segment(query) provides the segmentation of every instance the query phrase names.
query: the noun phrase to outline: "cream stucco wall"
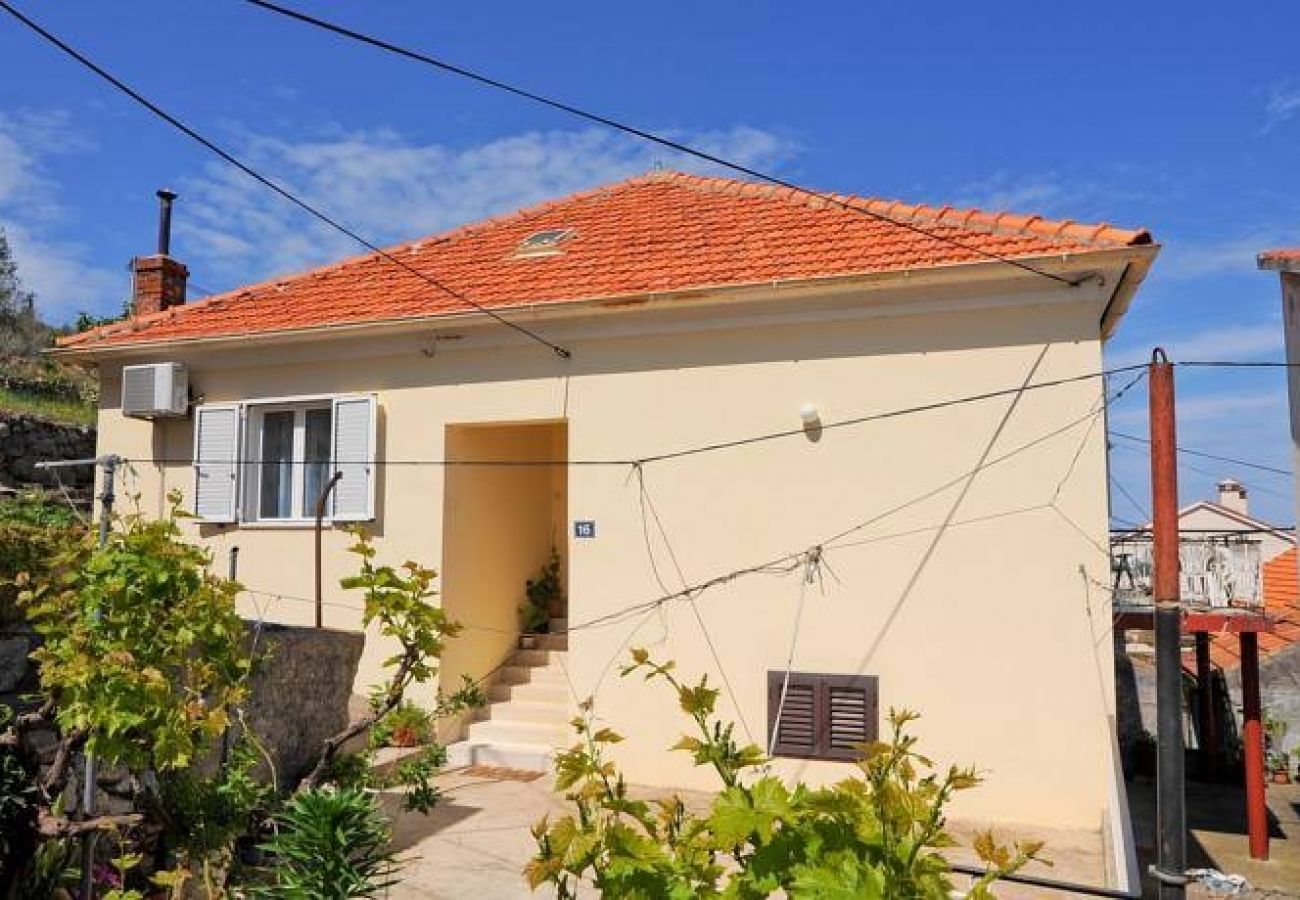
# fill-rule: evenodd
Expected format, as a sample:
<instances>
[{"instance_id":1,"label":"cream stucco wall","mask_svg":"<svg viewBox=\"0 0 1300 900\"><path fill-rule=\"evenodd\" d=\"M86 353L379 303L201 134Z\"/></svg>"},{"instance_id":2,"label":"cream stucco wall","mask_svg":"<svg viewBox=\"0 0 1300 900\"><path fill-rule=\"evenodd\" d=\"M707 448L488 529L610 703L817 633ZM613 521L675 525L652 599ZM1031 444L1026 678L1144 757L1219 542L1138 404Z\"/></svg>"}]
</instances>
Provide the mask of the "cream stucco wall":
<instances>
[{"instance_id":1,"label":"cream stucco wall","mask_svg":"<svg viewBox=\"0 0 1300 900\"><path fill-rule=\"evenodd\" d=\"M958 799L956 813L997 821L1094 828L1101 826L1113 773L1108 723L1113 711L1109 597L1095 585L1108 580L1105 454L1098 379L975 403L777 440L645 465L644 482L685 580L692 584L822 544L828 566L822 582L809 588L793 662L796 670L877 675L882 705L917 709L923 749L941 762L974 763L987 772L988 783ZM879 314L853 294L828 300L814 316L795 308L748 317L731 309L687 315L632 310L582 326L556 327L574 354L565 362L532 345L405 337L322 341L308 347L211 351L177 347L137 359L182 359L206 402L319 393L376 391L380 407L380 459L435 460L484 449L459 445L454 425L566 421L571 460L631 459L798 426L800 405L813 401L827 422L1101 369L1098 323L1106 297L1099 289L998 295L988 286L975 303L944 295ZM690 677L704 672L727 689L720 711L739 720L738 735L765 744L767 671L785 667L800 590L798 575L750 574L710 589L691 603L677 601L585 629L584 624L681 587L674 564L652 524L649 559L638 483L626 466L569 468L566 518L595 520L596 538L564 541L570 588L570 670L575 696L595 695L597 715L629 738L616 749L632 783L708 787L713 781L669 747L686 723L663 688L616 676L627 646L643 645ZM509 613L471 599L498 557L486 525L474 555L457 551L455 475L438 465L382 466L375 531L383 560L418 559L446 569L444 600L472 630L500 627ZM196 525L222 567L229 547L240 546L240 579L261 594L246 599L246 612L297 623L311 621L310 590L310 529ZM99 449L162 463L136 462L128 483L151 513L169 486L192 494L191 423L126 420L109 404L118 394L118 361L105 362ZM448 654L448 668L472 672L492 663L506 645L486 630ZM330 603L356 604L334 585L351 568L344 535L326 533L325 582ZM779 761L782 774L817 779L840 777L840 765ZM360 678L374 682L387 649L371 636ZM356 612L330 605L325 624L351 628ZM968 482L961 478L983 461L990 465ZM502 546L500 560L523 558Z\"/></svg>"}]
</instances>

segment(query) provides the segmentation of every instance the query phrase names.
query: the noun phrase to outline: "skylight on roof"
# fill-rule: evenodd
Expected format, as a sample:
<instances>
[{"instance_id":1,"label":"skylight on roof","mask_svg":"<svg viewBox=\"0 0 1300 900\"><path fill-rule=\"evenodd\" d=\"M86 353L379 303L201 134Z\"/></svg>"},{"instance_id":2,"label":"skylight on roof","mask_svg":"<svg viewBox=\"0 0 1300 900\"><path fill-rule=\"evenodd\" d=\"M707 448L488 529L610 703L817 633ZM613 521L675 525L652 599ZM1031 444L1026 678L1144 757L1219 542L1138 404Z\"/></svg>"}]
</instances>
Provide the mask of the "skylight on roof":
<instances>
[{"instance_id":1,"label":"skylight on roof","mask_svg":"<svg viewBox=\"0 0 1300 900\"><path fill-rule=\"evenodd\" d=\"M518 246L514 255L519 256L531 256L548 255L560 253L559 245L573 235L573 228L550 229L537 232L525 238Z\"/></svg>"}]
</instances>

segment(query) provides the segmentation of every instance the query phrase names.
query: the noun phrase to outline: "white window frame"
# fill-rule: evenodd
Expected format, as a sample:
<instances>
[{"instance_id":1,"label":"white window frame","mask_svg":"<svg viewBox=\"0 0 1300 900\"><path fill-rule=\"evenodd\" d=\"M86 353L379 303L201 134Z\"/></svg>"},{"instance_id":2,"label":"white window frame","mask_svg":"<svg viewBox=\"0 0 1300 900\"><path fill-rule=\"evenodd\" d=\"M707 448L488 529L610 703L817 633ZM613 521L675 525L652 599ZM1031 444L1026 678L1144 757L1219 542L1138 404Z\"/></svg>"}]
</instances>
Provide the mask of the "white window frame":
<instances>
[{"instance_id":1,"label":"white window frame","mask_svg":"<svg viewBox=\"0 0 1300 900\"><path fill-rule=\"evenodd\" d=\"M311 409L329 409L331 413L330 430L330 461L339 453L337 445L338 403L366 398L370 403L370 429L366 467L369 495L364 512L346 515L336 515L333 495L323 518L324 523L371 521L376 517L378 483L375 463L379 410L375 394L344 394L321 394L264 398L220 405L238 410L238 427L234 467L237 473L233 518L209 519L204 521L232 523L256 528L301 527L314 525L315 515L265 518L259 516L260 491L262 472L260 461L263 419L266 413L277 411L295 411L295 416L291 474L292 481L290 509L296 512L302 508L305 474L306 410ZM199 476L198 449L196 445L195 468Z\"/></svg>"},{"instance_id":2,"label":"white window frame","mask_svg":"<svg viewBox=\"0 0 1300 900\"><path fill-rule=\"evenodd\" d=\"M241 457L245 462L246 477L244 494L241 500L241 522L261 524L314 524L314 515L303 515L306 467L306 414L308 410L327 410L331 412L330 429L331 447L333 440L333 398L327 397L315 400L251 402L245 404L242 450ZM294 514L288 516L263 517L260 508L262 479L265 471L261 459L261 448L265 415L277 412L290 412L294 413L292 447L290 453L290 509ZM324 521L332 521L332 507L326 510Z\"/></svg>"}]
</instances>

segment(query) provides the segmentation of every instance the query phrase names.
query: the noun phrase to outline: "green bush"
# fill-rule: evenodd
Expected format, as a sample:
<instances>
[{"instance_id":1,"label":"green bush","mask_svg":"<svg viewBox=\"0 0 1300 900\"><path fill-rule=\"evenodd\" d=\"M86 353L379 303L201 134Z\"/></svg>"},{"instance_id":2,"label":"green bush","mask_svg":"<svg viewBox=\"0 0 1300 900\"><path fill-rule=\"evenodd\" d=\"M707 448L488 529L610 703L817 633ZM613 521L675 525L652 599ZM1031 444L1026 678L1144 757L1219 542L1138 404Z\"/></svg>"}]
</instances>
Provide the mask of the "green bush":
<instances>
[{"instance_id":1,"label":"green bush","mask_svg":"<svg viewBox=\"0 0 1300 900\"><path fill-rule=\"evenodd\" d=\"M110 764L124 763L136 771L185 769L194 763L230 725L230 712L244 701L250 661L244 645L244 626L234 607L239 585L211 573L209 551L183 541L177 520L184 514L174 505L170 516L154 521L137 514L122 517L102 548L90 534L51 563L60 576L35 582L19 599L44 643L31 656L40 665L41 691L55 706L55 720L64 734L87 731L87 749Z\"/></svg>"},{"instance_id":2,"label":"green bush","mask_svg":"<svg viewBox=\"0 0 1300 900\"><path fill-rule=\"evenodd\" d=\"M359 790L321 790L303 790L291 798L277 822L278 834L262 848L274 858L273 884L256 890L254 895L269 900L348 900L381 897L386 889L396 884L397 861L389 848L391 833L374 800L369 794Z\"/></svg>"},{"instance_id":3,"label":"green bush","mask_svg":"<svg viewBox=\"0 0 1300 900\"><path fill-rule=\"evenodd\" d=\"M756 745L737 746L732 726L713 717L718 693L705 679L691 686L676 679L672 663L654 664L644 650L636 650L624 676L636 672L669 685L697 733L683 737L672 749L692 754L696 765L713 767L723 786L706 815L695 815L676 797L649 803L633 798L604 748L623 739L608 728L593 729L590 700L574 723L580 741L556 760L556 784L574 808L574 813L538 823L533 831L539 850L524 872L531 888L552 884L561 900L576 897L579 885L590 882L603 896L658 898L761 898L779 894L793 899L860 898L867 900L943 900L953 894L949 865L939 851L956 843L945 828L945 809L953 794L980 783L974 769L953 767L939 773L915 750L916 738L905 732L914 714L890 712L890 739L863 745L857 774L827 788L792 787L764 771L766 757ZM991 898L990 884L1036 858L1041 844L1000 845L987 833L977 836L972 846L988 871L965 895L973 900Z\"/></svg>"},{"instance_id":4,"label":"green bush","mask_svg":"<svg viewBox=\"0 0 1300 900\"><path fill-rule=\"evenodd\" d=\"M238 837L250 832L255 824L255 814L265 810L273 799L271 786L259 782L253 775L260 758L248 740L235 744L224 767L213 775L204 775L189 769L164 774L161 779L161 797L168 816L167 841L172 848L181 851L188 859L199 860L228 853Z\"/></svg>"},{"instance_id":5,"label":"green bush","mask_svg":"<svg viewBox=\"0 0 1300 900\"><path fill-rule=\"evenodd\" d=\"M53 573L53 561L84 536L85 530L76 515L64 502L40 493L30 493L12 500L0 502L0 627L22 621L24 617L16 601L21 588L19 580L47 583Z\"/></svg>"},{"instance_id":6,"label":"green bush","mask_svg":"<svg viewBox=\"0 0 1300 900\"><path fill-rule=\"evenodd\" d=\"M36 821L38 797L33 773L19 756L16 748L0 745L0 882L7 880L20 861L32 852L32 830ZM13 712L6 706L0 705L0 726L12 718Z\"/></svg>"}]
</instances>

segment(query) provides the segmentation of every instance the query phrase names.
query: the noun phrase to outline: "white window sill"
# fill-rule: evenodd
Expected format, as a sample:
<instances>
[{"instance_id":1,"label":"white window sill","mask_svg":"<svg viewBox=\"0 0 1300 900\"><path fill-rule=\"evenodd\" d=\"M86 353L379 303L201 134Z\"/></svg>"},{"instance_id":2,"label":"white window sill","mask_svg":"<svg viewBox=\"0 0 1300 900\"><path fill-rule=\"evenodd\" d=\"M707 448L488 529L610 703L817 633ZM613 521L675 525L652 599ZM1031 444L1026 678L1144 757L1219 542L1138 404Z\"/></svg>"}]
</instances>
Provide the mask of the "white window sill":
<instances>
[{"instance_id":1,"label":"white window sill","mask_svg":"<svg viewBox=\"0 0 1300 900\"><path fill-rule=\"evenodd\" d=\"M304 529L315 530L315 519L285 519L283 520L265 520L243 521L235 523L240 529L249 530L299 530ZM321 528L333 528L336 524L332 519L323 519ZM341 525L346 523L336 523Z\"/></svg>"}]
</instances>

